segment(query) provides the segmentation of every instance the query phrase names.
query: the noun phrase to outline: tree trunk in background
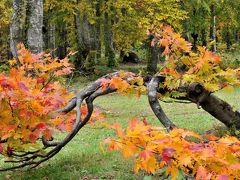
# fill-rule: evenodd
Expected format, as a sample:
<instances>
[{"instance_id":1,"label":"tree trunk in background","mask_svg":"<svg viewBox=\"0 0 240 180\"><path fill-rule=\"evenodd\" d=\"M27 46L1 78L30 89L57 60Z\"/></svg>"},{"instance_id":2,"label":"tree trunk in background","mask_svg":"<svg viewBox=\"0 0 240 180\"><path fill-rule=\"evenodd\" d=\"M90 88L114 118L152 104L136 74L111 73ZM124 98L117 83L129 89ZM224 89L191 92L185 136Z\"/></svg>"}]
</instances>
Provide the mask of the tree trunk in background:
<instances>
[{"instance_id":1,"label":"tree trunk in background","mask_svg":"<svg viewBox=\"0 0 240 180\"><path fill-rule=\"evenodd\" d=\"M101 58L101 2L102 4L101 0L98 0L97 4L96 5L96 15L97 19L96 24L95 41L96 54L96 58L98 62Z\"/></svg>"},{"instance_id":2,"label":"tree trunk in background","mask_svg":"<svg viewBox=\"0 0 240 180\"><path fill-rule=\"evenodd\" d=\"M151 46L150 44L149 51L149 55L147 67L147 72L152 75L156 73L157 71L157 66L159 58L159 54L158 52L159 48L155 46Z\"/></svg>"},{"instance_id":3,"label":"tree trunk in background","mask_svg":"<svg viewBox=\"0 0 240 180\"><path fill-rule=\"evenodd\" d=\"M152 75L156 73L157 71L157 66L159 59L159 49L156 45L152 46L151 43L151 42L154 37L153 35L150 35L148 40L147 42L148 50L149 58L148 56L147 68L147 72Z\"/></svg>"},{"instance_id":4,"label":"tree trunk in background","mask_svg":"<svg viewBox=\"0 0 240 180\"><path fill-rule=\"evenodd\" d=\"M61 39L61 41L57 48L57 55L59 59L64 59L66 57L67 53L67 33L66 29L65 24L62 24L59 28L58 26L58 31L60 32L58 32Z\"/></svg>"},{"instance_id":5,"label":"tree trunk in background","mask_svg":"<svg viewBox=\"0 0 240 180\"><path fill-rule=\"evenodd\" d=\"M43 36L42 32L43 24L43 0L29 0L29 27L27 33L27 42L29 50L34 53L38 53L42 51L43 49Z\"/></svg>"},{"instance_id":6,"label":"tree trunk in background","mask_svg":"<svg viewBox=\"0 0 240 180\"><path fill-rule=\"evenodd\" d=\"M239 43L240 39L239 34L239 30L236 30L235 33L235 43Z\"/></svg>"},{"instance_id":7,"label":"tree trunk in background","mask_svg":"<svg viewBox=\"0 0 240 180\"><path fill-rule=\"evenodd\" d=\"M55 39L56 31L56 26L53 24L49 24L48 27L48 38L49 36L48 43L48 48L52 50L51 55L53 56L51 57L56 57L56 37Z\"/></svg>"},{"instance_id":8,"label":"tree trunk in background","mask_svg":"<svg viewBox=\"0 0 240 180\"><path fill-rule=\"evenodd\" d=\"M86 13L84 13L82 19L82 28L81 26L82 30L82 35L81 33L83 40L83 41L87 49L90 50L91 48L91 38L90 25L88 21L88 17Z\"/></svg>"},{"instance_id":9,"label":"tree trunk in background","mask_svg":"<svg viewBox=\"0 0 240 180\"><path fill-rule=\"evenodd\" d=\"M228 28L226 29L227 33L226 31L225 41L227 45L227 49L229 50L232 44L231 41L231 36Z\"/></svg>"},{"instance_id":10,"label":"tree trunk in background","mask_svg":"<svg viewBox=\"0 0 240 180\"><path fill-rule=\"evenodd\" d=\"M107 12L105 12L104 15L104 37L105 53L105 57L107 60L107 66L110 67L115 67L116 65L115 55L114 50L112 37L111 26L111 22L109 16Z\"/></svg>"},{"instance_id":11,"label":"tree trunk in background","mask_svg":"<svg viewBox=\"0 0 240 180\"><path fill-rule=\"evenodd\" d=\"M78 46L78 51L77 60L75 64L75 65L77 68L78 69L82 69L83 65L86 70L94 70L96 55L95 57L96 52L95 39L95 29L94 25L89 24L88 18L86 14L82 15L79 13L81 13L78 9L77 14L75 17L75 23L77 32Z\"/></svg>"},{"instance_id":12,"label":"tree trunk in background","mask_svg":"<svg viewBox=\"0 0 240 180\"><path fill-rule=\"evenodd\" d=\"M194 33L191 34L191 35L193 39L193 44L192 48L195 52L197 50L197 46L198 34Z\"/></svg>"},{"instance_id":13,"label":"tree trunk in background","mask_svg":"<svg viewBox=\"0 0 240 180\"><path fill-rule=\"evenodd\" d=\"M12 21L10 27L10 49L13 56L14 57L16 58L17 56L17 44L24 41L23 34L23 25L24 17L22 17L24 9L26 9L25 4L22 0L14 0L13 3L13 10Z\"/></svg>"},{"instance_id":14,"label":"tree trunk in background","mask_svg":"<svg viewBox=\"0 0 240 180\"><path fill-rule=\"evenodd\" d=\"M76 69L81 70L88 53L88 51L86 49L82 35L83 34L83 30L80 14L80 12L78 11L76 16L75 17L75 25L77 33L78 50L77 57L76 55L77 60L75 62L75 68L78 68Z\"/></svg>"},{"instance_id":15,"label":"tree trunk in background","mask_svg":"<svg viewBox=\"0 0 240 180\"><path fill-rule=\"evenodd\" d=\"M48 44L49 36L49 27L48 22L49 24L47 17L44 17L43 22L42 35L43 33L43 47L44 51L46 49L48 49L49 43Z\"/></svg>"},{"instance_id":16,"label":"tree trunk in background","mask_svg":"<svg viewBox=\"0 0 240 180\"><path fill-rule=\"evenodd\" d=\"M87 16L86 14L83 18L84 36L86 43L87 41L87 45L89 52L89 53L86 59L86 63L84 65L85 69L90 72L94 72L96 64L97 58L97 54L96 31L96 24L90 24Z\"/></svg>"},{"instance_id":17,"label":"tree trunk in background","mask_svg":"<svg viewBox=\"0 0 240 180\"><path fill-rule=\"evenodd\" d=\"M217 51L216 44L216 18L215 11L215 7L213 4L211 7L212 19L212 23L210 33L211 31L211 37L214 42L213 43L212 47L212 51L215 52Z\"/></svg>"},{"instance_id":18,"label":"tree trunk in background","mask_svg":"<svg viewBox=\"0 0 240 180\"><path fill-rule=\"evenodd\" d=\"M204 29L203 28L201 32L202 46L205 46L206 48L207 44L207 39L206 30Z\"/></svg>"},{"instance_id":19,"label":"tree trunk in background","mask_svg":"<svg viewBox=\"0 0 240 180\"><path fill-rule=\"evenodd\" d=\"M238 29L236 30L235 31L235 43L239 43L239 33Z\"/></svg>"}]
</instances>

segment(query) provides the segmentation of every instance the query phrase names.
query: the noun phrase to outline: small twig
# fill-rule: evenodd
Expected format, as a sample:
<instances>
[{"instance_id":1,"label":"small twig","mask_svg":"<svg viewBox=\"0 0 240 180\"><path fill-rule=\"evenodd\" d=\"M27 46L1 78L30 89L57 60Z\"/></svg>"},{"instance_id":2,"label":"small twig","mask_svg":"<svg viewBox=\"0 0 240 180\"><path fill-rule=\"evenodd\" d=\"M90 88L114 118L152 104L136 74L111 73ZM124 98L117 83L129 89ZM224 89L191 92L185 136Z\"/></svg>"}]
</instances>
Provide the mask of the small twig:
<instances>
[{"instance_id":1,"label":"small twig","mask_svg":"<svg viewBox=\"0 0 240 180\"><path fill-rule=\"evenodd\" d=\"M46 85L45 83L42 88L39 90L41 91L53 80L54 76L54 74L51 74L51 75L47 82L46 81Z\"/></svg>"},{"instance_id":2,"label":"small twig","mask_svg":"<svg viewBox=\"0 0 240 180\"><path fill-rule=\"evenodd\" d=\"M187 101L175 100L171 100L167 101L169 100L164 100L160 99L161 102L168 103L178 103L187 104L191 104L192 102L191 101Z\"/></svg>"},{"instance_id":3,"label":"small twig","mask_svg":"<svg viewBox=\"0 0 240 180\"><path fill-rule=\"evenodd\" d=\"M14 111L13 108L10 101L11 101L10 96L8 99L8 103L11 110L11 114L14 119L14 113L13 115Z\"/></svg>"}]
</instances>

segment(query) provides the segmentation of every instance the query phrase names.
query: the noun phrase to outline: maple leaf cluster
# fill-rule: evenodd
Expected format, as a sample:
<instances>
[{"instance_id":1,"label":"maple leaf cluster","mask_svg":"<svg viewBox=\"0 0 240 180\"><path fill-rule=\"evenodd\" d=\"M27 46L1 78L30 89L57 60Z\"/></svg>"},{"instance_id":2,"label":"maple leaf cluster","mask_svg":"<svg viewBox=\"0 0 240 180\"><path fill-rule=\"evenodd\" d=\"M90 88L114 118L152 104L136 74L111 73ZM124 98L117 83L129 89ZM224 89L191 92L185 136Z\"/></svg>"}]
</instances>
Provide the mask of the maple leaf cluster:
<instances>
[{"instance_id":1,"label":"maple leaf cluster","mask_svg":"<svg viewBox=\"0 0 240 180\"><path fill-rule=\"evenodd\" d=\"M161 69L159 73L167 77L163 85L171 90L177 90L179 86L183 85L187 85L191 83L196 82L200 83L210 92L214 92L221 89L225 88L240 87L240 68L234 69L221 69L220 64L222 59L217 54L210 51L207 48L199 46L196 51L191 51L191 44L185 40L169 26L162 25L159 31L153 32L154 36L152 44L164 49L162 54L165 58L165 64Z\"/></svg>"},{"instance_id":2,"label":"maple leaf cluster","mask_svg":"<svg viewBox=\"0 0 240 180\"><path fill-rule=\"evenodd\" d=\"M20 44L18 54L18 64L16 60L10 60L11 68L9 74L0 73L0 78L0 130L0 153L7 156L14 156L14 152L27 152L41 149L42 146L39 140L43 138L46 140L51 140L55 131L71 131L76 117L75 112L73 111L67 114L56 113L56 111L65 105L72 96L57 80L58 76L70 74L73 68L67 57L61 60L57 58L52 59L50 54L43 53L37 54L31 54L24 46ZM82 105L81 110L82 117L87 114L86 107ZM92 119L96 119L101 118L100 113L94 114L93 115Z\"/></svg>"},{"instance_id":3,"label":"maple leaf cluster","mask_svg":"<svg viewBox=\"0 0 240 180\"><path fill-rule=\"evenodd\" d=\"M123 129L120 124L116 124L108 125L107 127L115 130L118 139L105 139L102 145L107 144L109 150L117 150L121 152L124 158L131 158L135 160L135 169L136 174L139 170L143 170L149 173L154 173L161 169L166 168L166 176L171 175L171 179L177 179L179 171L180 170L187 174L191 175L197 179L240 179L240 142L237 138L229 136L225 136L221 138L211 135L207 135L203 137L191 131L184 129L173 129L170 133L166 133L162 128L150 126L144 118L141 122L137 118L133 118L129 123L128 129Z\"/></svg>"},{"instance_id":4,"label":"maple leaf cluster","mask_svg":"<svg viewBox=\"0 0 240 180\"><path fill-rule=\"evenodd\" d=\"M102 78L98 80L101 84L102 90L104 91L107 87L115 88L117 92L121 94L126 96L135 94L138 98L139 97L143 94L145 94L147 90L145 84L144 86L144 81L142 77L136 75L130 72L119 71L117 75L110 78Z\"/></svg>"}]
</instances>

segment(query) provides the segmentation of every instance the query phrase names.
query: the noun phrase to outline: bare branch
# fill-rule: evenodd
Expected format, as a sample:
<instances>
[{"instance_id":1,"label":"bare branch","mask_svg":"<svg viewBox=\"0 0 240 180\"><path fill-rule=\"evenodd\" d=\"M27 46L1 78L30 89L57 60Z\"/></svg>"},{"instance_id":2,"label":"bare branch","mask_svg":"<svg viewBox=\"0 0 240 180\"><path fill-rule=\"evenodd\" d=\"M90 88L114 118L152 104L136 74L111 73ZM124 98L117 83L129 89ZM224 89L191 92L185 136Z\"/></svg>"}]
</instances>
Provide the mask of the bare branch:
<instances>
[{"instance_id":1,"label":"bare branch","mask_svg":"<svg viewBox=\"0 0 240 180\"><path fill-rule=\"evenodd\" d=\"M176 127L166 115L162 109L158 100L157 95L157 91L159 84L160 80L161 82L163 77L164 78L166 77L158 76L154 76L151 80L148 86L148 97L149 103L154 113L159 120L164 126L167 130L168 131L172 130L175 126Z\"/></svg>"}]
</instances>

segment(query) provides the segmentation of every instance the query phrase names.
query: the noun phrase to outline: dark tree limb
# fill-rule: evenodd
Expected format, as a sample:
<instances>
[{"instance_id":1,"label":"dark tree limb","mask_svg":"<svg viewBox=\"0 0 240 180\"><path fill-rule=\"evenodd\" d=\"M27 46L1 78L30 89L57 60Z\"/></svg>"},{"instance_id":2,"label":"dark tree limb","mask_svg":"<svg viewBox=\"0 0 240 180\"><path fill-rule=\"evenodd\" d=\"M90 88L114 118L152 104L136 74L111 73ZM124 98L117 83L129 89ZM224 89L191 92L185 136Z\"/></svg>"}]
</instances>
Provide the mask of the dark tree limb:
<instances>
[{"instance_id":1,"label":"dark tree limb","mask_svg":"<svg viewBox=\"0 0 240 180\"><path fill-rule=\"evenodd\" d=\"M222 100L213 94L206 90L202 84L196 82L189 85L190 86L185 86L179 87L179 91L182 92L186 92L186 97L182 97L182 100L188 100L192 102L193 103L197 104L197 107L203 109L221 122L229 128L233 127L237 129L240 129L240 112L236 110L234 110L232 106L226 102ZM169 130L169 127L171 127L171 122L167 117L161 108L157 98L157 92L160 92L162 94L166 93L169 90L165 89L158 89L159 83L163 83L166 77L162 76L156 76L152 78L152 79L149 84L149 79L148 77L148 82L145 84L148 84L149 93L151 98L149 101L151 107L155 114L163 125ZM152 92L150 95L151 90Z\"/></svg>"},{"instance_id":2,"label":"dark tree limb","mask_svg":"<svg viewBox=\"0 0 240 180\"><path fill-rule=\"evenodd\" d=\"M209 92L199 83L193 83L189 85L187 93L188 97L189 100L195 103L200 107L217 119L230 128L235 127L236 129L240 129L240 112L236 110L233 109L233 107L213 94Z\"/></svg>"}]
</instances>

